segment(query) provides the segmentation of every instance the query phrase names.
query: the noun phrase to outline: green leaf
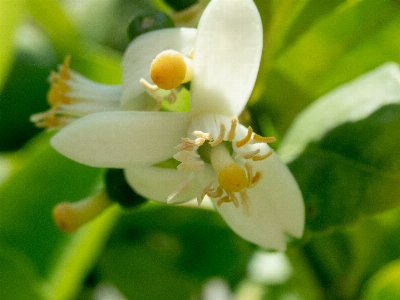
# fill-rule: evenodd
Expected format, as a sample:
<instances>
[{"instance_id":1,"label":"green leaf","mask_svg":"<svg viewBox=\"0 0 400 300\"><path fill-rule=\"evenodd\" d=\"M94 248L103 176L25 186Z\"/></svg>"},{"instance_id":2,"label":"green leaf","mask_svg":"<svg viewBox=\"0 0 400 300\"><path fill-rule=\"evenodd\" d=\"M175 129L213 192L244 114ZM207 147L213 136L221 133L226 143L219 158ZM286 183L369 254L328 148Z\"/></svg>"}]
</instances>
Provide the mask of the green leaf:
<instances>
[{"instance_id":1,"label":"green leaf","mask_svg":"<svg viewBox=\"0 0 400 300\"><path fill-rule=\"evenodd\" d=\"M55 204L64 201L74 201L82 199L97 190L102 170L81 165L62 156L53 150L49 144L49 134L44 134L36 138L21 150L12 156L18 167L0 187L0 246L18 250L34 269L36 276L41 279L37 284L45 298L55 300L72 299L79 291L83 282L99 254L116 218L120 212L118 206L114 206L101 216L73 234L66 234L61 232L54 223L51 212ZM14 279L10 278L1 279L5 282ZM22 297L21 299L32 299Z\"/></svg>"},{"instance_id":2,"label":"green leaf","mask_svg":"<svg viewBox=\"0 0 400 300\"><path fill-rule=\"evenodd\" d=\"M120 54L108 48L92 42L83 40L69 19L59 2L52 0L28 0L28 5L29 11L36 20L48 35L60 57L71 55L72 59L71 62L72 68L86 76L91 79L106 83L121 83L121 70L120 66L121 56Z\"/></svg>"},{"instance_id":3,"label":"green leaf","mask_svg":"<svg viewBox=\"0 0 400 300\"><path fill-rule=\"evenodd\" d=\"M71 161L60 155L51 148L48 140L49 134L36 139L32 144L20 151L19 156L16 158L21 166L0 187L0 243L12 246L21 250L37 265L39 275L45 276L53 266L53 259L57 258L63 246L71 237L60 232L55 226L51 216L52 207L58 202L79 200L92 192L93 188L99 181L100 169L90 168Z\"/></svg>"},{"instance_id":4,"label":"green leaf","mask_svg":"<svg viewBox=\"0 0 400 300\"><path fill-rule=\"evenodd\" d=\"M347 1L329 13L319 18L288 47L270 62L271 66L258 82L263 87L261 93L255 95L256 99L260 98L264 101L258 101L254 111L267 111L279 132L284 132L297 114L307 105L316 99L339 85L348 81L388 61L400 62L400 40L396 37L400 36L400 5L398 1L365 1ZM301 26L296 21L292 26ZM315 7L308 7L310 11ZM268 52L269 45L265 47Z\"/></svg>"},{"instance_id":5,"label":"green leaf","mask_svg":"<svg viewBox=\"0 0 400 300\"><path fill-rule=\"evenodd\" d=\"M0 39L1 43L0 58L0 90L4 82L10 66L12 62L13 53L14 45L14 40L15 30L21 19L22 15L24 11L23 1L19 0L12 1L6 0L1 0L0 3L1 10L0 11Z\"/></svg>"},{"instance_id":6,"label":"green leaf","mask_svg":"<svg viewBox=\"0 0 400 300\"><path fill-rule=\"evenodd\" d=\"M96 269L101 280L112 283L130 299L188 299L200 290L202 284L209 277L223 277L232 284L237 283L241 278L253 247L249 244L235 235L213 211L181 207L150 204L142 209L123 216L112 233L109 241Z\"/></svg>"},{"instance_id":7,"label":"green leaf","mask_svg":"<svg viewBox=\"0 0 400 300\"><path fill-rule=\"evenodd\" d=\"M400 298L400 260L396 260L385 266L380 270L370 279L365 288L363 295L363 299L368 300L383 300L381 299L390 300L396 300Z\"/></svg>"},{"instance_id":8,"label":"green leaf","mask_svg":"<svg viewBox=\"0 0 400 300\"><path fill-rule=\"evenodd\" d=\"M366 71L388 60L400 61L400 54L398 50L400 43L396 37L400 32L399 22L400 18L400 4L396 1L361 1L357 4L345 6L318 23L310 30L292 47L280 57L276 63L276 67L294 82L313 96L319 96L341 83L345 82Z\"/></svg>"},{"instance_id":9,"label":"green leaf","mask_svg":"<svg viewBox=\"0 0 400 300\"><path fill-rule=\"evenodd\" d=\"M41 300L45 299L40 296L39 282L40 283L39 279L35 271L34 265L17 249L0 247L0 299L15 300L25 299L36 300Z\"/></svg>"},{"instance_id":10,"label":"green leaf","mask_svg":"<svg viewBox=\"0 0 400 300\"><path fill-rule=\"evenodd\" d=\"M47 79L50 73L50 70L55 68L56 58L54 51L49 45L47 41L35 31L31 28L25 27L25 45L18 44L16 50L16 57L6 82L3 89L0 93L0 151L7 151L19 149L27 140L40 131L29 120L30 115L48 109L48 105L46 101L46 96L49 86Z\"/></svg>"},{"instance_id":11,"label":"green leaf","mask_svg":"<svg viewBox=\"0 0 400 300\"><path fill-rule=\"evenodd\" d=\"M300 185L306 204L308 228L312 230L322 230L357 221L361 215L378 213L399 205L400 179L400 139L398 132L400 125L400 72L396 64L387 64L331 92L313 104L298 117L279 148L279 152L289 163L290 168Z\"/></svg>"},{"instance_id":12,"label":"green leaf","mask_svg":"<svg viewBox=\"0 0 400 300\"><path fill-rule=\"evenodd\" d=\"M54 45L58 49L69 49L73 48L79 39L79 34L60 5L60 3L54 0L27 0L27 7L31 15L35 18L50 37Z\"/></svg>"}]
</instances>

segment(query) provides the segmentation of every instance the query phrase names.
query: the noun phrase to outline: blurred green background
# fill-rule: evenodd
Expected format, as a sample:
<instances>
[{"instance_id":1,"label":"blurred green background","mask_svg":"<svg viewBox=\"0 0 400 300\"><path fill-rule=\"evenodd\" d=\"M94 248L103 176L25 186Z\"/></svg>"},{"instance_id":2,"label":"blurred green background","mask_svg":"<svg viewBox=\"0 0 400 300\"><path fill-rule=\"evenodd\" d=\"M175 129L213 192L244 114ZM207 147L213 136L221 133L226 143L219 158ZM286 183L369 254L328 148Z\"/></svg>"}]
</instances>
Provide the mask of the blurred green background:
<instances>
[{"instance_id":1,"label":"blurred green background","mask_svg":"<svg viewBox=\"0 0 400 300\"><path fill-rule=\"evenodd\" d=\"M257 132L278 137L277 151L288 164L303 191L307 215L305 236L299 241L290 240L287 253L272 253L252 245L235 235L212 209L187 206L166 206L150 202L136 209L124 210L116 205L90 224L71 235L60 232L53 223L50 210L58 202L79 200L89 195L103 185L103 170L82 166L63 157L50 147L49 140L52 134L36 128L28 121L31 114L46 110L47 78L68 53L72 56L72 68L91 79L106 83L121 83L120 61L129 41L125 32L133 17L142 9L157 9L171 16L177 25L196 26L196 17L185 24L178 23L178 10L196 1L123 0L0 0L0 299L163 299L167 300L184 299L400 299L400 87L400 72L396 64L362 82L352 80L388 62L400 63L400 2L396 0L256 0L264 26L264 50L258 78L246 112L247 120ZM322 103L326 104L299 115L310 104ZM203 0L195 4L204 9L209 1ZM346 83L346 87L338 92L337 88Z\"/></svg>"}]
</instances>

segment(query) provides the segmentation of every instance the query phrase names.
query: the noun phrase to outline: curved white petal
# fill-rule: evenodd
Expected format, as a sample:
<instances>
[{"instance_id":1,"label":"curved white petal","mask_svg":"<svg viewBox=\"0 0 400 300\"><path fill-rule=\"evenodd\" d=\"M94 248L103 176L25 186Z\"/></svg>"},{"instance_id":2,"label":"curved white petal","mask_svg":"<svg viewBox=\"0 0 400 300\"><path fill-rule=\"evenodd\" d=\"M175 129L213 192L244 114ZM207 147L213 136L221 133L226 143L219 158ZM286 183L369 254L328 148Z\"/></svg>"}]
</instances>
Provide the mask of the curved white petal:
<instances>
[{"instance_id":1,"label":"curved white petal","mask_svg":"<svg viewBox=\"0 0 400 300\"><path fill-rule=\"evenodd\" d=\"M301 237L304 229L304 220L305 216L303 198L300 190L294 178L284 163L279 160L278 155L274 154L265 160L257 162L252 162L253 170L262 172L262 178L255 187L247 190L249 201L248 205L250 213L246 214L243 207L235 208L232 203L224 203L219 206L215 205L216 200L213 200L214 205L231 228L239 235L246 239L263 247L276 249L282 251L286 249L285 237L284 232L288 233L296 237ZM267 146L262 144L262 154L266 150Z\"/></svg>"},{"instance_id":2,"label":"curved white petal","mask_svg":"<svg viewBox=\"0 0 400 300\"><path fill-rule=\"evenodd\" d=\"M210 165L205 165L205 168L201 171L194 173L173 169L161 168L152 166L150 167L134 167L125 169L125 176L127 181L136 192L152 200L160 202L167 203L168 197L174 193L179 192L173 200L173 203L179 203L188 201L197 197L202 191L213 179L213 175L214 173Z\"/></svg>"},{"instance_id":3,"label":"curved white petal","mask_svg":"<svg viewBox=\"0 0 400 300\"><path fill-rule=\"evenodd\" d=\"M122 63L123 76L122 81L123 90L121 102L122 108L128 107L135 110L139 110L143 108L143 103L138 102L138 107L135 106L135 98L144 93L146 93L144 88L139 82L142 77L152 84L149 73L151 63L160 52L171 49L178 51L184 55L188 55L193 48L197 30L192 28L170 28L158 30L144 34L134 39L126 51Z\"/></svg>"},{"instance_id":4,"label":"curved white petal","mask_svg":"<svg viewBox=\"0 0 400 300\"><path fill-rule=\"evenodd\" d=\"M91 114L72 123L61 130L51 139L51 145L58 151L65 156L80 163L96 167L117 168L124 168L138 164L152 164L165 160L177 152L174 147L180 143L182 138L186 134L188 119L188 114L184 113L160 112L104 112Z\"/></svg>"},{"instance_id":5,"label":"curved white petal","mask_svg":"<svg viewBox=\"0 0 400 300\"><path fill-rule=\"evenodd\" d=\"M263 43L262 38L262 25L258 11L252 0L213 0L208 5L201 18L198 28L194 56L194 74L191 86L191 95L192 99L191 110L194 114L206 112L234 116L238 116L246 104L254 86L259 67Z\"/></svg>"}]
</instances>

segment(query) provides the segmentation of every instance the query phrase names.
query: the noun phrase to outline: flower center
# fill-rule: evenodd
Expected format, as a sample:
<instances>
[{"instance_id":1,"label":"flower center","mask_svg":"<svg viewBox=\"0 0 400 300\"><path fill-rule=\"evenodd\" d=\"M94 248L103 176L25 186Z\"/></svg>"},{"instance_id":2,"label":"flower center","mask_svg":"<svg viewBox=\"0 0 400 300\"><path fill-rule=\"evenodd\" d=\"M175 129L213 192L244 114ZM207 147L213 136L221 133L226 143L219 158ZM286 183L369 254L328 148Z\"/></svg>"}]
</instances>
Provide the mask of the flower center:
<instances>
[{"instance_id":1,"label":"flower center","mask_svg":"<svg viewBox=\"0 0 400 300\"><path fill-rule=\"evenodd\" d=\"M231 156L229 149L226 147L225 143L220 143L220 144L210 149L211 164L218 176L218 181L221 188L227 192L239 192L246 188L248 184L248 180L246 172L243 168L236 163Z\"/></svg>"},{"instance_id":2,"label":"flower center","mask_svg":"<svg viewBox=\"0 0 400 300\"><path fill-rule=\"evenodd\" d=\"M191 134L197 139L182 138L182 143L175 148L180 151L172 157L181 162L176 169L193 172L199 171L204 167L204 163L210 163L218 178L218 186L214 188L214 181L210 182L197 197L199 206L206 195L212 198L218 198L217 205L232 202L235 207L242 205L245 213L249 213L250 200L246 190L253 188L260 180L262 175L260 171L253 172L253 166L245 160L251 160L255 162L266 159L274 153L271 149L264 154L260 154L261 149L257 149L249 151L238 149L250 143L270 143L276 140L272 137L265 137L255 134L250 126L245 137L239 140L235 140L236 132L236 128L238 123L236 118L232 118L229 132L223 123L220 123L220 130L218 136L214 138L211 133L205 133L201 131L195 131ZM173 198L182 191L184 187L180 187L177 191L170 195L168 199L168 203L173 203ZM236 155L232 156L232 143L236 146Z\"/></svg>"},{"instance_id":3,"label":"flower center","mask_svg":"<svg viewBox=\"0 0 400 300\"><path fill-rule=\"evenodd\" d=\"M239 192L246 187L248 182L245 170L237 164L233 163L224 167L218 174L218 181L221 187L226 191L235 192Z\"/></svg>"},{"instance_id":4,"label":"flower center","mask_svg":"<svg viewBox=\"0 0 400 300\"><path fill-rule=\"evenodd\" d=\"M177 99L177 88L182 84L190 81L193 76L193 71L192 52L186 57L180 53L174 50L165 50L156 56L150 67L150 76L154 84L149 83L144 78L140 78L140 82L148 94L155 99L157 103L156 110L159 110L161 105L161 101L166 100L172 105ZM161 96L155 92L160 89L168 90L171 92L166 96Z\"/></svg>"}]
</instances>

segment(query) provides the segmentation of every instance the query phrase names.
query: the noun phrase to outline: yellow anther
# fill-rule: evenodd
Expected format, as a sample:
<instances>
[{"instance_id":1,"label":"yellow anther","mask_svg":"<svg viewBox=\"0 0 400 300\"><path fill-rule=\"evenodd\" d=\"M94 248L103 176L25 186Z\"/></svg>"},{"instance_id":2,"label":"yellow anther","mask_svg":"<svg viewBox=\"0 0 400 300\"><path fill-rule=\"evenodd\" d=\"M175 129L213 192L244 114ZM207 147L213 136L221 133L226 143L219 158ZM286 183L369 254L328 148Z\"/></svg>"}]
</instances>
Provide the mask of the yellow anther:
<instances>
[{"instance_id":1,"label":"yellow anther","mask_svg":"<svg viewBox=\"0 0 400 300\"><path fill-rule=\"evenodd\" d=\"M70 104L70 99L65 94L71 90L66 82L66 81L70 79L70 73L69 69L71 57L69 55L65 57L63 64L59 66L58 73L54 72L51 73L49 80L51 84L51 87L47 95L47 100L49 104L53 107L62 104Z\"/></svg>"},{"instance_id":2,"label":"yellow anther","mask_svg":"<svg viewBox=\"0 0 400 300\"><path fill-rule=\"evenodd\" d=\"M275 141L276 140L275 137L264 137L257 134L254 134L252 141L254 143L271 143Z\"/></svg>"},{"instance_id":3,"label":"yellow anther","mask_svg":"<svg viewBox=\"0 0 400 300\"><path fill-rule=\"evenodd\" d=\"M221 187L227 192L239 192L245 188L246 188L248 181L247 177L246 172L243 168L235 163L231 163L220 170L218 174L218 181Z\"/></svg>"},{"instance_id":4,"label":"yellow anther","mask_svg":"<svg viewBox=\"0 0 400 300\"><path fill-rule=\"evenodd\" d=\"M243 146L249 142L253 133L253 131L251 127L249 125L248 129L248 133L247 134L242 140L236 141L236 146L239 148Z\"/></svg>"},{"instance_id":5,"label":"yellow anther","mask_svg":"<svg viewBox=\"0 0 400 300\"><path fill-rule=\"evenodd\" d=\"M225 124L220 123L220 131L219 135L216 139L209 143L210 145L210 146L214 147L220 144L223 140L225 135L226 129L224 125Z\"/></svg>"},{"instance_id":6,"label":"yellow anther","mask_svg":"<svg viewBox=\"0 0 400 300\"><path fill-rule=\"evenodd\" d=\"M215 190L211 190L211 188L207 193L208 196L213 198L217 198L221 197L223 193L223 188L222 190L221 186L217 186L219 187Z\"/></svg>"},{"instance_id":7,"label":"yellow anther","mask_svg":"<svg viewBox=\"0 0 400 300\"><path fill-rule=\"evenodd\" d=\"M227 138L228 141L232 141L235 137L235 132L237 125L237 118L232 118L231 123L231 127L228 133Z\"/></svg>"},{"instance_id":8,"label":"yellow anther","mask_svg":"<svg viewBox=\"0 0 400 300\"><path fill-rule=\"evenodd\" d=\"M256 155L251 158L254 161L258 161L263 160L267 158L273 154L273 151L272 148L269 152L264 155Z\"/></svg>"},{"instance_id":9,"label":"yellow anther","mask_svg":"<svg viewBox=\"0 0 400 300\"><path fill-rule=\"evenodd\" d=\"M185 78L186 73L187 69L185 59L183 55L176 51L172 50L167 50L160 53L153 61L150 68L150 76L154 83L159 87L166 90L171 90L177 87L182 84Z\"/></svg>"},{"instance_id":10,"label":"yellow anther","mask_svg":"<svg viewBox=\"0 0 400 300\"><path fill-rule=\"evenodd\" d=\"M258 183L261 178L261 174L258 170L255 175L251 178L251 181L249 187L253 187L254 185Z\"/></svg>"},{"instance_id":11,"label":"yellow anther","mask_svg":"<svg viewBox=\"0 0 400 300\"><path fill-rule=\"evenodd\" d=\"M219 206L223 203L227 203L232 202L228 195L225 196L221 198L217 201L217 206Z\"/></svg>"}]
</instances>

